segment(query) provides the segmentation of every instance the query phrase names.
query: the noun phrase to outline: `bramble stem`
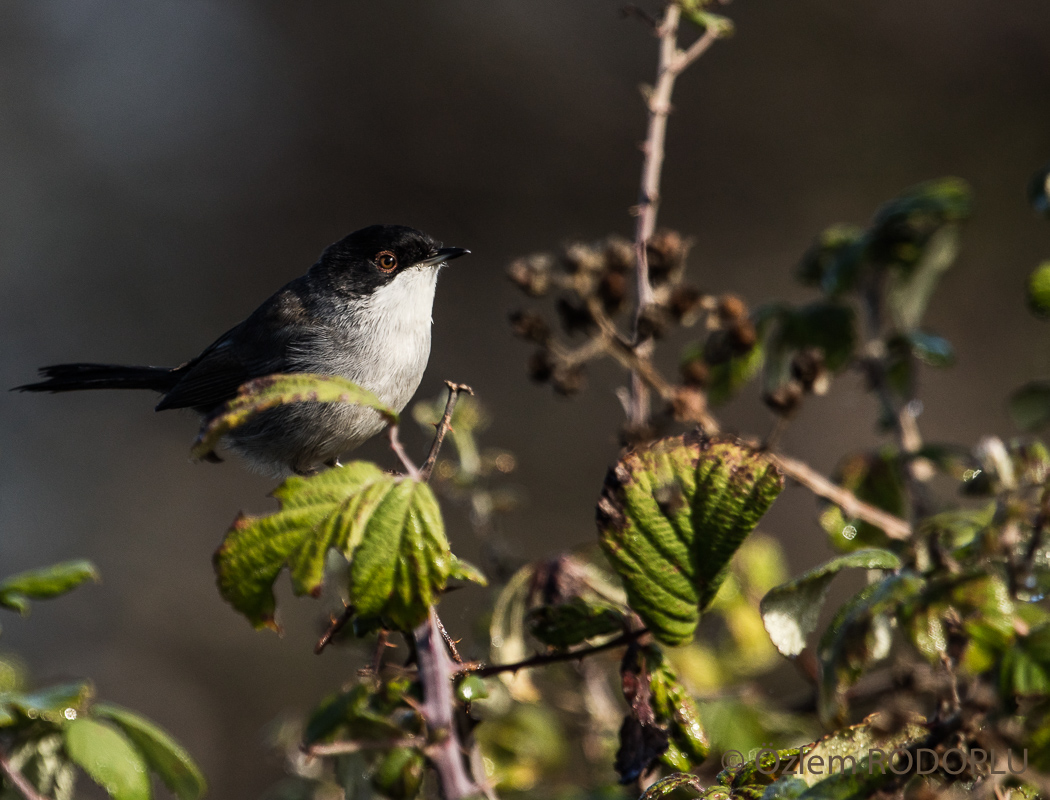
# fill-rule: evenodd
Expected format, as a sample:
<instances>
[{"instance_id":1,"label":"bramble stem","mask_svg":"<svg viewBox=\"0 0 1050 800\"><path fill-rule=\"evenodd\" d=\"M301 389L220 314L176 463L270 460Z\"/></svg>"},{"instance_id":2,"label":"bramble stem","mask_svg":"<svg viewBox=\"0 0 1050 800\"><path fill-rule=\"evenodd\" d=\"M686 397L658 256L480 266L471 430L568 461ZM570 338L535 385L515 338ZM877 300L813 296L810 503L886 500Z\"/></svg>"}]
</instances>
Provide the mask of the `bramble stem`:
<instances>
[{"instance_id":1,"label":"bramble stem","mask_svg":"<svg viewBox=\"0 0 1050 800\"><path fill-rule=\"evenodd\" d=\"M474 392L470 386L446 381L449 391L449 395L442 418L438 424L434 440L427 458L419 472L418 479L424 482L429 481L445 436L451 429L451 420L460 393L465 392L473 396Z\"/></svg>"}]
</instances>

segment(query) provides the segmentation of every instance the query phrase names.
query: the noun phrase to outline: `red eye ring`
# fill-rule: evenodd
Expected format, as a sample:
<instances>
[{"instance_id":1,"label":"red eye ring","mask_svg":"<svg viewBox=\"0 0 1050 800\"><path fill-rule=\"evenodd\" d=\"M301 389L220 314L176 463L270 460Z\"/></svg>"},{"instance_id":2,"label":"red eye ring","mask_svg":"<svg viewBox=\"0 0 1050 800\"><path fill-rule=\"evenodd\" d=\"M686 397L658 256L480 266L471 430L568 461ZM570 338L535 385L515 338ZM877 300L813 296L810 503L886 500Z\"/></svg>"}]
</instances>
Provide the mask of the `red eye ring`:
<instances>
[{"instance_id":1,"label":"red eye ring","mask_svg":"<svg viewBox=\"0 0 1050 800\"><path fill-rule=\"evenodd\" d=\"M398 267L398 260L395 254L389 250L385 250L380 252L375 256L374 263L381 271L388 272L392 272Z\"/></svg>"}]
</instances>

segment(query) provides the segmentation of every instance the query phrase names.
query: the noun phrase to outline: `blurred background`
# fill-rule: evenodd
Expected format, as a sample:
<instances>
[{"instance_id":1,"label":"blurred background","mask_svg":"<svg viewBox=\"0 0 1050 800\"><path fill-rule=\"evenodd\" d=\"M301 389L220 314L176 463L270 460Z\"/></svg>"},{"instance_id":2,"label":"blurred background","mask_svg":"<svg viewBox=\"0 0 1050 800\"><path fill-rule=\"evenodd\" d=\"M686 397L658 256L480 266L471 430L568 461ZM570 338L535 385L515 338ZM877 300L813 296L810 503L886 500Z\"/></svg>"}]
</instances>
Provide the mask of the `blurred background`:
<instances>
[{"instance_id":1,"label":"blurred background","mask_svg":"<svg viewBox=\"0 0 1050 800\"><path fill-rule=\"evenodd\" d=\"M616 370L594 369L587 391L569 402L527 382L527 347L511 338L506 315L524 303L503 272L514 256L615 233L631 236L645 117L637 86L654 78L657 43L612 0L268 2L17 0L0 6L0 387L31 381L39 365L78 360L175 365L196 354L282 284L305 271L329 242L371 222L406 222L474 253L443 272L436 303L433 355L418 397L439 396L444 378L470 383L494 416L483 442L515 452L524 506L500 524L509 549L524 561L594 539L593 505L606 469L617 453ZM738 292L750 302L808 299L791 270L816 233L834 221L864 223L879 204L922 179L959 175L976 189L977 213L964 232L962 255L935 298L926 322L957 345L957 367L924 374L922 429L928 439L971 443L984 433L1012 434L1004 399L1021 382L1050 373L1050 331L1024 310L1023 279L1050 251L1050 230L1025 204L1025 183L1050 156L1050 9L1045 0L890 0L739 2L728 7L738 35L716 46L679 81L670 125L661 222L695 238L691 274L705 290ZM311 653L325 604L278 594L285 636L254 632L215 591L210 555L238 510L269 511L271 483L235 463L191 464L192 415L154 414L149 393L90 393L52 397L1 393L0 398L0 575L78 556L95 561L104 581L53 603L36 604L30 619L4 618L2 648L19 653L39 681L91 676L103 698L139 709L173 732L202 764L216 798L255 798L281 773L281 758L266 746L267 731L282 714L301 714L360 666L348 650ZM782 441L784 449L829 473L844 453L876 442L873 402L849 375L828 396L807 404ZM829 555L809 494L787 490L762 526L784 544L795 573ZM751 390L721 413L727 429L764 435L772 420ZM477 596L449 606L448 627L467 634L479 608ZM449 534L456 552L470 559L478 547L462 517L451 513ZM394 466L384 444L373 441L359 455ZM422 457L426 440L410 429L407 446ZM684 339L663 347L669 365Z\"/></svg>"}]
</instances>

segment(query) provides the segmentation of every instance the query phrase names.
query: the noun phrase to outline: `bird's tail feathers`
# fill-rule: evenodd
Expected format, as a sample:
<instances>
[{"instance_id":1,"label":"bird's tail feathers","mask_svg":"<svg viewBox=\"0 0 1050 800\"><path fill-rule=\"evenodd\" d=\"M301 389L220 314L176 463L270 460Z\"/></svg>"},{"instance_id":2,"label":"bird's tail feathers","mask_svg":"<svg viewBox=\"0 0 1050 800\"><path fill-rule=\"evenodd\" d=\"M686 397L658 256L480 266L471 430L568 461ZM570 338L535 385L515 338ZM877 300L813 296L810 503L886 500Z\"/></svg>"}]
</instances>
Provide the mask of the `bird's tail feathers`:
<instances>
[{"instance_id":1,"label":"bird's tail feathers","mask_svg":"<svg viewBox=\"0 0 1050 800\"><path fill-rule=\"evenodd\" d=\"M128 366L87 363L53 365L41 368L38 373L47 380L15 387L14 390L33 392L59 392L96 389L149 389L161 392L169 391L179 379L174 370L168 367Z\"/></svg>"}]
</instances>

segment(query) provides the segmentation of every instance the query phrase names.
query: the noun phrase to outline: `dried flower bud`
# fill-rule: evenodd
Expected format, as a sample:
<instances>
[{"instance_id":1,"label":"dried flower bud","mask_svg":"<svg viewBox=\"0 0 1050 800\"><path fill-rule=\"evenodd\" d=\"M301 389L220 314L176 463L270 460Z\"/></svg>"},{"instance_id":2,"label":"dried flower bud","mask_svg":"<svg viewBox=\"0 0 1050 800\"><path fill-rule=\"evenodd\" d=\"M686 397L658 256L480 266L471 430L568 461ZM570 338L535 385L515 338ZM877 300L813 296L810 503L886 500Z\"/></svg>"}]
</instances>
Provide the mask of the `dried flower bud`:
<instances>
[{"instance_id":1,"label":"dried flower bud","mask_svg":"<svg viewBox=\"0 0 1050 800\"><path fill-rule=\"evenodd\" d=\"M726 294L719 297L717 311L719 316L723 323L730 324L747 318L748 314L748 309L746 303L736 295Z\"/></svg>"},{"instance_id":2,"label":"dried flower bud","mask_svg":"<svg viewBox=\"0 0 1050 800\"><path fill-rule=\"evenodd\" d=\"M577 332L587 332L593 327L594 321L589 311L581 302L569 300L565 298L559 298L556 307L564 331L570 335Z\"/></svg>"},{"instance_id":3,"label":"dried flower bud","mask_svg":"<svg viewBox=\"0 0 1050 800\"><path fill-rule=\"evenodd\" d=\"M707 404L706 397L703 391L696 387L690 386L676 387L674 398L671 404L671 411L675 420L679 422L700 422L706 417Z\"/></svg>"},{"instance_id":4,"label":"dried flower bud","mask_svg":"<svg viewBox=\"0 0 1050 800\"><path fill-rule=\"evenodd\" d=\"M827 388L827 371L825 366L823 352L816 348L807 348L796 353L791 362L791 373L794 378L799 381L805 391L823 395Z\"/></svg>"},{"instance_id":5,"label":"dried flower bud","mask_svg":"<svg viewBox=\"0 0 1050 800\"><path fill-rule=\"evenodd\" d=\"M705 343L703 353L704 359L708 365L717 365L729 361L733 354L733 349L729 333L723 330L717 330L710 333Z\"/></svg>"},{"instance_id":6,"label":"dried flower bud","mask_svg":"<svg viewBox=\"0 0 1050 800\"><path fill-rule=\"evenodd\" d=\"M621 309L627 296L627 279L624 273L620 272L609 271L604 274L598 288L598 295L606 312L613 314Z\"/></svg>"},{"instance_id":7,"label":"dried flower bud","mask_svg":"<svg viewBox=\"0 0 1050 800\"><path fill-rule=\"evenodd\" d=\"M548 254L536 254L515 260L508 268L508 277L520 288L531 296L541 296L550 291L552 259Z\"/></svg>"},{"instance_id":8,"label":"dried flower bud","mask_svg":"<svg viewBox=\"0 0 1050 800\"><path fill-rule=\"evenodd\" d=\"M610 272L625 273L634 270L636 257L634 244L625 239L618 237L610 237L607 241L605 249L605 266Z\"/></svg>"},{"instance_id":9,"label":"dried flower bud","mask_svg":"<svg viewBox=\"0 0 1050 800\"><path fill-rule=\"evenodd\" d=\"M527 371L530 378L534 381L540 383L544 383L551 379L554 370L549 353L544 347L534 352L529 358L527 364Z\"/></svg>"},{"instance_id":10,"label":"dried flower bud","mask_svg":"<svg viewBox=\"0 0 1050 800\"><path fill-rule=\"evenodd\" d=\"M514 335L519 338L539 344L545 344L550 341L551 333L546 322L539 313L531 310L520 310L510 314L510 321Z\"/></svg>"},{"instance_id":11,"label":"dried flower bud","mask_svg":"<svg viewBox=\"0 0 1050 800\"><path fill-rule=\"evenodd\" d=\"M581 243L575 243L567 246L562 255L563 264L568 273L596 273L602 271L605 265L605 260L602 253L588 245Z\"/></svg>"},{"instance_id":12,"label":"dried flower bud","mask_svg":"<svg viewBox=\"0 0 1050 800\"><path fill-rule=\"evenodd\" d=\"M670 321L666 310L656 304L648 304L639 315L637 329L639 338L643 340L651 338L661 338L667 330Z\"/></svg>"},{"instance_id":13,"label":"dried flower bud","mask_svg":"<svg viewBox=\"0 0 1050 800\"><path fill-rule=\"evenodd\" d=\"M694 286L682 284L672 290L668 303L670 311L674 319L681 324L690 325L696 322L703 298L702 292Z\"/></svg>"},{"instance_id":14,"label":"dried flower bud","mask_svg":"<svg viewBox=\"0 0 1050 800\"><path fill-rule=\"evenodd\" d=\"M791 414L796 410L803 396L803 388L797 380L792 379L771 392L765 392L762 398L764 403L777 414L784 416Z\"/></svg>"},{"instance_id":15,"label":"dried flower bud","mask_svg":"<svg viewBox=\"0 0 1050 800\"><path fill-rule=\"evenodd\" d=\"M703 387L706 386L709 379L709 368L706 362L701 358L692 358L682 364L680 370L684 381L687 386Z\"/></svg>"},{"instance_id":16,"label":"dried flower bud","mask_svg":"<svg viewBox=\"0 0 1050 800\"><path fill-rule=\"evenodd\" d=\"M577 364L572 366L556 365L551 378L552 385L556 392L565 396L571 396L581 391L585 384L585 370L583 364Z\"/></svg>"},{"instance_id":17,"label":"dried flower bud","mask_svg":"<svg viewBox=\"0 0 1050 800\"><path fill-rule=\"evenodd\" d=\"M757 343L758 337L757 332L753 324L750 320L746 319L739 320L727 330L731 349L734 355L742 355L751 351Z\"/></svg>"},{"instance_id":18,"label":"dried flower bud","mask_svg":"<svg viewBox=\"0 0 1050 800\"><path fill-rule=\"evenodd\" d=\"M654 283L666 280L667 276L676 268L682 265L688 248L680 234L673 230L663 229L654 234L650 239L647 245L647 251L649 263L650 278Z\"/></svg>"}]
</instances>

